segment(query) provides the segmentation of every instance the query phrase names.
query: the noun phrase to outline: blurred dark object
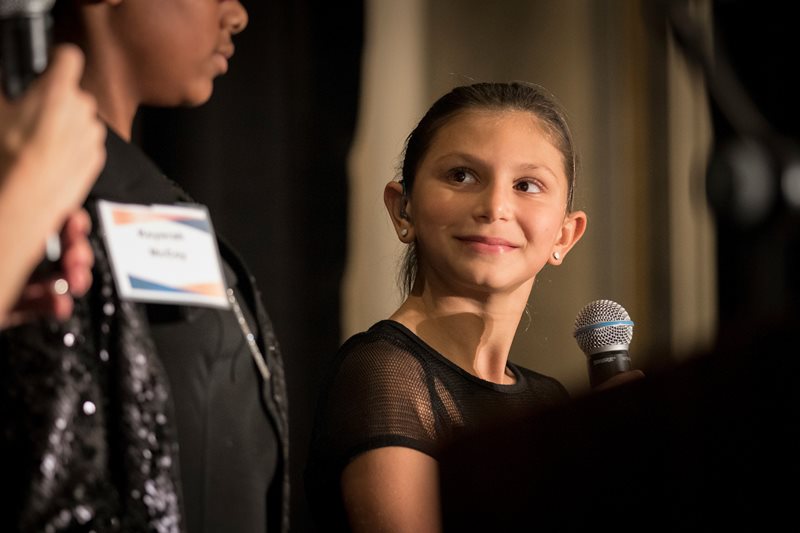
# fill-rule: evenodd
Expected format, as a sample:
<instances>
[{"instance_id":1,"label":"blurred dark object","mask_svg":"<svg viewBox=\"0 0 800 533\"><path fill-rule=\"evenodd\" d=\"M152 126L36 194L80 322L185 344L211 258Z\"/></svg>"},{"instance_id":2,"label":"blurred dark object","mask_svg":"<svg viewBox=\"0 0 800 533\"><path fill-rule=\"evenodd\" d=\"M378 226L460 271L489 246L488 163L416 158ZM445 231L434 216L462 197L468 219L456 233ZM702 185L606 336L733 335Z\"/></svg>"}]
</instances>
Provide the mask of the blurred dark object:
<instances>
[{"instance_id":1,"label":"blurred dark object","mask_svg":"<svg viewBox=\"0 0 800 533\"><path fill-rule=\"evenodd\" d=\"M0 0L0 76L4 93L9 99L14 99L21 95L30 83L44 71L48 65L51 42L51 22L50 13L54 0Z\"/></svg>"},{"instance_id":2,"label":"blurred dark object","mask_svg":"<svg viewBox=\"0 0 800 533\"><path fill-rule=\"evenodd\" d=\"M786 324L753 324L753 329L723 341L713 353L696 355L689 363L619 387L579 398L567 405L544 414L512 419L455 443L441 459L442 501L445 531L581 531L607 527L614 531L683 531L731 529L764 531L782 529L798 521L794 512L795 493L790 487L800 473L797 451L800 440L800 363L787 352L796 335Z\"/></svg>"},{"instance_id":3,"label":"blurred dark object","mask_svg":"<svg viewBox=\"0 0 800 533\"><path fill-rule=\"evenodd\" d=\"M718 0L713 3L713 39L692 21L689 11L692 2L674 1L670 3L670 27L687 58L701 68L709 94L714 141L706 179L708 199L716 220L718 275L719 321L723 330L754 317L791 316L800 304L800 280L796 274L800 268L800 102L797 97L800 82L792 73L794 66L790 51L796 47L796 8L791 4L773 1L755 3L742 0Z\"/></svg>"}]
</instances>

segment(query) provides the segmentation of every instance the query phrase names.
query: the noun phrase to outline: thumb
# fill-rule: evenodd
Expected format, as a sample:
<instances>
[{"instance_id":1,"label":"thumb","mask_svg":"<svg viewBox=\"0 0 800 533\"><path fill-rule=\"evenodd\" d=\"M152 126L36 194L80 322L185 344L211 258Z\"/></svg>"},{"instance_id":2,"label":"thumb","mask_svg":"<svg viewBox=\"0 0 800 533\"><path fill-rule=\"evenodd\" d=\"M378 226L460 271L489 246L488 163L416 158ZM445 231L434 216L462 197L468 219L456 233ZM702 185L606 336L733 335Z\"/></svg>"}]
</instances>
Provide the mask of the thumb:
<instances>
[{"instance_id":1,"label":"thumb","mask_svg":"<svg viewBox=\"0 0 800 533\"><path fill-rule=\"evenodd\" d=\"M80 48L73 44L61 44L54 48L51 56L51 60L45 72L33 83L47 83L51 80L57 80L62 83L78 85L82 75L85 60L83 53Z\"/></svg>"}]
</instances>

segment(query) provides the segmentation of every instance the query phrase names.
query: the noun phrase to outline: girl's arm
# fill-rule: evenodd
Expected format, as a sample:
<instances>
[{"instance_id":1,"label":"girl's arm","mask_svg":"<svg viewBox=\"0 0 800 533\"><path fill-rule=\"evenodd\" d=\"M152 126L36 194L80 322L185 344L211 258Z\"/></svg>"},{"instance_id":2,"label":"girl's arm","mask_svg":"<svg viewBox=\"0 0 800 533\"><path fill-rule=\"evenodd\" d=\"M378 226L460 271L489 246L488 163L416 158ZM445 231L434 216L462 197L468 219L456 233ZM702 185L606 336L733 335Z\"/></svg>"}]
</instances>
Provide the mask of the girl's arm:
<instances>
[{"instance_id":1,"label":"girl's arm","mask_svg":"<svg viewBox=\"0 0 800 533\"><path fill-rule=\"evenodd\" d=\"M374 449L360 455L345 468L342 475L342 495L352 530L356 532L411 532L420 533L441 531L438 464L431 456L410 448L394 446Z\"/></svg>"}]
</instances>

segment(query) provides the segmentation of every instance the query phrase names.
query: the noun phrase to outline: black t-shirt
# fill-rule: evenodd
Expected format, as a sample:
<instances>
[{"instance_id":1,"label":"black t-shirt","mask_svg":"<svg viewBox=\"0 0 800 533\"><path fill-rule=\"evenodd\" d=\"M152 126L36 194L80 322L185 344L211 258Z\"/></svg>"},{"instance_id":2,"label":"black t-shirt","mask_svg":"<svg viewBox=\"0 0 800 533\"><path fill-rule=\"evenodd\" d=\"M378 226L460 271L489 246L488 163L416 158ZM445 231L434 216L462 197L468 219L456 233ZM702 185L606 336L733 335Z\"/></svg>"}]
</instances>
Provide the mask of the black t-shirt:
<instances>
[{"instance_id":1,"label":"black t-shirt","mask_svg":"<svg viewBox=\"0 0 800 533\"><path fill-rule=\"evenodd\" d=\"M341 473L346 465L360 453L383 446L402 446L418 450L437 459L442 447L461 434L519 412L548 408L568 399L566 388L554 379L510 363L508 367L516 379L514 384L500 385L473 376L437 352L409 330L395 321L383 320L364 332L351 337L341 348L332 363L332 367L318 404L309 460L306 471L306 491L315 519L326 530L347 530L340 488Z\"/></svg>"}]
</instances>

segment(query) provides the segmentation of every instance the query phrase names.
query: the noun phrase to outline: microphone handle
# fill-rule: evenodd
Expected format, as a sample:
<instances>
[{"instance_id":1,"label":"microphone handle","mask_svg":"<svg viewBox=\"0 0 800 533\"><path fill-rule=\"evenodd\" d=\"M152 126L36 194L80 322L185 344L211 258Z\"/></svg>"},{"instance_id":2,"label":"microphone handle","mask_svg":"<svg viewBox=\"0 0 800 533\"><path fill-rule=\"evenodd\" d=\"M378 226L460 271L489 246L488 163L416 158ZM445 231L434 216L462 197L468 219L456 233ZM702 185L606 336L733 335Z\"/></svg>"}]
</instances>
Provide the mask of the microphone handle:
<instances>
[{"instance_id":1,"label":"microphone handle","mask_svg":"<svg viewBox=\"0 0 800 533\"><path fill-rule=\"evenodd\" d=\"M587 362L591 388L593 388L617 374L631 370L631 359L627 349L619 349L615 350L603 351L587 356Z\"/></svg>"},{"instance_id":2,"label":"microphone handle","mask_svg":"<svg viewBox=\"0 0 800 533\"><path fill-rule=\"evenodd\" d=\"M21 95L30 83L46 69L49 59L51 19L48 13L40 13L34 15L14 17L0 19L0 73L3 91L8 98L14 99Z\"/></svg>"}]
</instances>

